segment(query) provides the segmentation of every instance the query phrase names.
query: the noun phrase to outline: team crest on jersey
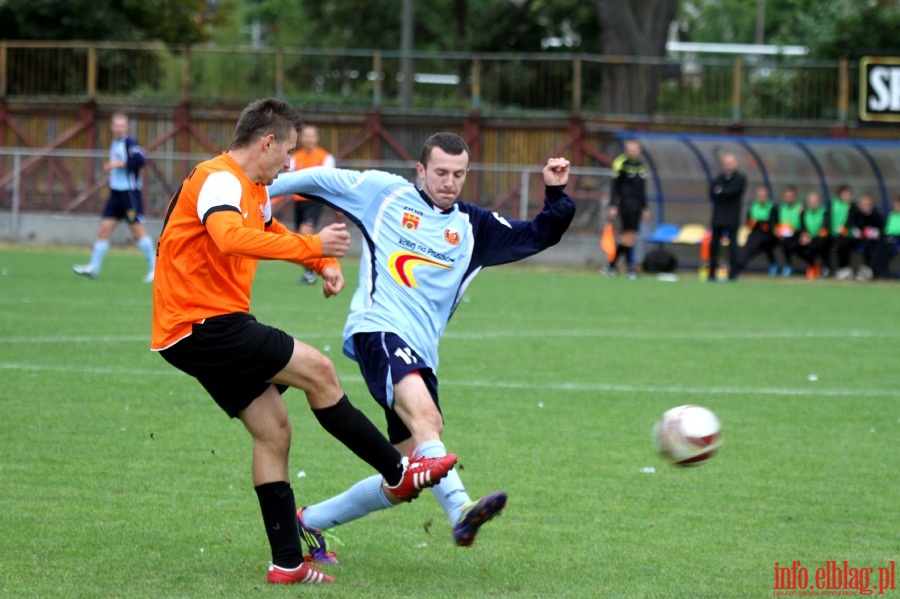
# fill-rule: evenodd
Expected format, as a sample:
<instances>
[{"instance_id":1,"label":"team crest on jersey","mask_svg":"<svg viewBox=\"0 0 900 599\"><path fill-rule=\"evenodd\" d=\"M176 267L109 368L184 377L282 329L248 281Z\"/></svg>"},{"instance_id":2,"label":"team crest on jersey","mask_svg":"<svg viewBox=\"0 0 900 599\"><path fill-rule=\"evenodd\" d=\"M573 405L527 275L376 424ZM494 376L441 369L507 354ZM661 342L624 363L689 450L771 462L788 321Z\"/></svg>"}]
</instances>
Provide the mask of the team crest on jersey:
<instances>
[{"instance_id":1,"label":"team crest on jersey","mask_svg":"<svg viewBox=\"0 0 900 599\"><path fill-rule=\"evenodd\" d=\"M258 204L260 219L265 222L265 205L263 202L259 202Z\"/></svg>"},{"instance_id":2,"label":"team crest on jersey","mask_svg":"<svg viewBox=\"0 0 900 599\"><path fill-rule=\"evenodd\" d=\"M402 225L404 229L412 231L417 229L420 221L420 217L410 212L404 211L402 221Z\"/></svg>"},{"instance_id":3,"label":"team crest on jersey","mask_svg":"<svg viewBox=\"0 0 900 599\"><path fill-rule=\"evenodd\" d=\"M455 246L459 244L460 240L460 234L456 231L447 227L444 231L444 237L445 241L451 245Z\"/></svg>"},{"instance_id":4,"label":"team crest on jersey","mask_svg":"<svg viewBox=\"0 0 900 599\"><path fill-rule=\"evenodd\" d=\"M418 287L417 283L413 274L413 267L420 265L424 265L448 269L453 267L422 255L401 250L391 255L389 259L389 269L394 279L403 286L414 288Z\"/></svg>"}]
</instances>

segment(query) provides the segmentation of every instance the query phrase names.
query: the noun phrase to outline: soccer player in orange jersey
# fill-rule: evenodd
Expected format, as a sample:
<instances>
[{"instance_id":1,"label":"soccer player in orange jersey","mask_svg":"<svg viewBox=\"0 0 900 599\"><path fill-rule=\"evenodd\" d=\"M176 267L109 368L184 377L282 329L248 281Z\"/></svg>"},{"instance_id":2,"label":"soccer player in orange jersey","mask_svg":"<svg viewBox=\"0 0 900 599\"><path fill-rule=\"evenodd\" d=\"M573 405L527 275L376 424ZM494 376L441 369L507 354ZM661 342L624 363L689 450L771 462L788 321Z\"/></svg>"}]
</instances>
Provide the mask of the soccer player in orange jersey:
<instances>
[{"instance_id":1,"label":"soccer player in orange jersey","mask_svg":"<svg viewBox=\"0 0 900 599\"><path fill-rule=\"evenodd\" d=\"M302 389L320 425L385 477L382 492L392 502L408 501L446 476L457 458L404 458L345 396L331 361L319 351L272 327L259 323L249 312L251 287L258 259L285 260L315 270L322 278L325 298L340 293L345 283L335 256L343 256L351 239L344 224L332 224L317 235L298 235L273 218L267 187L286 168L303 124L297 111L283 101L271 98L257 101L246 107L238 120L230 150L195 167L170 201L159 242L154 288L151 348L175 367L196 378L228 416L239 418L253 438L252 476L272 554L267 581L274 583L331 583L333 579L303 561L295 500L287 477L291 427L282 393L288 386ZM306 531L305 542L325 544L314 531Z\"/></svg>"},{"instance_id":2,"label":"soccer player in orange jersey","mask_svg":"<svg viewBox=\"0 0 900 599\"><path fill-rule=\"evenodd\" d=\"M300 147L292 154L290 169L291 171L304 169L316 166L335 167L335 159L332 154L320 146L320 139L317 128L306 124L301 133L299 139ZM308 235L314 233L322 213L322 205L316 202L309 201L304 196L294 195L294 221L295 229L298 233ZM317 279L315 271L306 269L300 281L307 284L314 284Z\"/></svg>"}]
</instances>

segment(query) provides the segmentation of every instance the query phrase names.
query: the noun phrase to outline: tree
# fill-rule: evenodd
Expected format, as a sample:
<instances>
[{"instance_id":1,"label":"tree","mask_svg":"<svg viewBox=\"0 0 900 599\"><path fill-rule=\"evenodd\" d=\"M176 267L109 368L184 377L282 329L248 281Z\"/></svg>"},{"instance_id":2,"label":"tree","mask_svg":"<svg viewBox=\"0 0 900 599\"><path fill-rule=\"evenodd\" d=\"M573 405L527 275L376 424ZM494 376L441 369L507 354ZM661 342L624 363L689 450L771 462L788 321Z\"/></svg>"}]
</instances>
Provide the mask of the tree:
<instances>
[{"instance_id":1,"label":"tree","mask_svg":"<svg viewBox=\"0 0 900 599\"><path fill-rule=\"evenodd\" d=\"M5 0L0 3L0 39L19 40L149 41L161 41L171 43L194 43L207 40L213 27L227 18L228 11L215 0L157 0L153 2L142 0L119 0L111 2L99 2L91 0Z\"/></svg>"},{"instance_id":2,"label":"tree","mask_svg":"<svg viewBox=\"0 0 900 599\"><path fill-rule=\"evenodd\" d=\"M900 47L895 34L900 26L900 12L889 6L893 0L870 5L856 6L849 10L837 0L830 0L818 13L801 15L797 26L807 41L812 56L823 59L854 59L863 54L871 52L897 53Z\"/></svg>"},{"instance_id":3,"label":"tree","mask_svg":"<svg viewBox=\"0 0 900 599\"><path fill-rule=\"evenodd\" d=\"M160 41L174 44L195 43L208 39L211 29L227 18L226 2L219 3L214 0L119 0L108 2L90 0L0 0L0 39L15 40L57 40L133 42ZM97 72L97 87L104 92L113 93L129 92L142 85L151 86L155 84L154 76L161 77L159 53L148 50L135 51L107 50L100 48ZM55 52L53 59L42 61L40 76L35 79L33 69L22 68L22 60L10 60L8 71L8 92L14 94L28 88L31 93L82 93L83 78L74 77L65 67L81 50L62 48L55 51L13 48L7 52L33 54Z\"/></svg>"},{"instance_id":4,"label":"tree","mask_svg":"<svg viewBox=\"0 0 900 599\"><path fill-rule=\"evenodd\" d=\"M670 26L677 13L678 0L633 0L626 2L618 0L592 0L602 30L603 54L616 56L661 58L665 56L665 46ZM602 72L601 89L601 109L608 113L642 113L650 116L654 111L662 70L661 64L656 60L638 64L623 65L611 64L605 66Z\"/></svg>"}]
</instances>

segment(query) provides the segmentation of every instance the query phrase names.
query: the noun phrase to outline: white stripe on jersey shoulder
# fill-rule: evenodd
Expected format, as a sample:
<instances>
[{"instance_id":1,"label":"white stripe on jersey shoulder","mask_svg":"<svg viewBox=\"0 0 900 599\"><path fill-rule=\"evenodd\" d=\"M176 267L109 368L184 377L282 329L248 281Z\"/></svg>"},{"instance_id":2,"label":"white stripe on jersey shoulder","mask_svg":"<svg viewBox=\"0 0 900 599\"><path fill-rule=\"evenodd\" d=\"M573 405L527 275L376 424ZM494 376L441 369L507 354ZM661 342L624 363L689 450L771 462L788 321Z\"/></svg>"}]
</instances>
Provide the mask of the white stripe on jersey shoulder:
<instances>
[{"instance_id":1,"label":"white stripe on jersey shoulder","mask_svg":"<svg viewBox=\"0 0 900 599\"><path fill-rule=\"evenodd\" d=\"M496 220L504 225L508 228L512 228L511 224L507 221L505 217L501 216L498 212L492 212L493 215Z\"/></svg>"},{"instance_id":2,"label":"white stripe on jersey shoulder","mask_svg":"<svg viewBox=\"0 0 900 599\"><path fill-rule=\"evenodd\" d=\"M415 189L415 187L401 186L389 195L382 201L373 224L373 230L370 232L372 237L373 243L377 243L378 238L385 213L391 204L404 195L411 189Z\"/></svg>"},{"instance_id":3,"label":"white stripe on jersey shoulder","mask_svg":"<svg viewBox=\"0 0 900 599\"><path fill-rule=\"evenodd\" d=\"M198 198L197 209L198 218L203 221L211 209L223 206L232 207L240 211L242 191L241 183L233 173L226 171L219 171L209 175L202 185Z\"/></svg>"},{"instance_id":4,"label":"white stripe on jersey shoulder","mask_svg":"<svg viewBox=\"0 0 900 599\"><path fill-rule=\"evenodd\" d=\"M351 186L350 184L349 190L354 189L363 183L374 171L368 170L370 171L365 171L361 172L355 182Z\"/></svg>"}]
</instances>

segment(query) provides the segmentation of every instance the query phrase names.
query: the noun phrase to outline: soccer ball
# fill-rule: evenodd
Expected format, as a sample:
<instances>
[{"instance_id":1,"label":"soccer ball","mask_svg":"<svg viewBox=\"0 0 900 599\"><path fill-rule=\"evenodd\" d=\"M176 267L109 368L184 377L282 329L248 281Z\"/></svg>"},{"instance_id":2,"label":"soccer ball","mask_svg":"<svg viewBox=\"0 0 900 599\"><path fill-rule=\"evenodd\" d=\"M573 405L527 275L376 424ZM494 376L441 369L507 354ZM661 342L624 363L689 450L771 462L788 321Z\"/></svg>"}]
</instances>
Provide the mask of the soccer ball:
<instances>
[{"instance_id":1,"label":"soccer ball","mask_svg":"<svg viewBox=\"0 0 900 599\"><path fill-rule=\"evenodd\" d=\"M715 454L722 441L722 430L720 421L712 411L704 407L695 405L684 405L667 410L654 426L653 435L660 453L668 460L677 466L697 466Z\"/></svg>"}]
</instances>

